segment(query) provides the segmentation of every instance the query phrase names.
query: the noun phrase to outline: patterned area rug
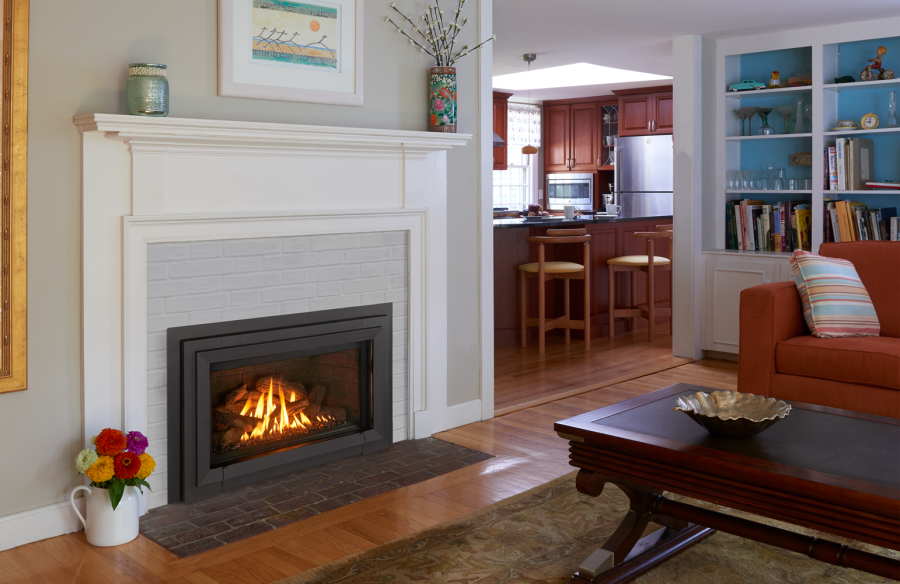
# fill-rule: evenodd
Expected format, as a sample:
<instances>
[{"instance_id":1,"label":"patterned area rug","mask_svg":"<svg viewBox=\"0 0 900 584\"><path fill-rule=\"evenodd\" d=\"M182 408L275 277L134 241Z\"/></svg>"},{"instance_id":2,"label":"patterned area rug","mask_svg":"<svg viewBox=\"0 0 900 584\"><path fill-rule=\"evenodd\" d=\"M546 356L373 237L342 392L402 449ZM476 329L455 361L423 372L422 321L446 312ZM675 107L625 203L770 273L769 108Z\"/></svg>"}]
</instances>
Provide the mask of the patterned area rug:
<instances>
[{"instance_id":1,"label":"patterned area rug","mask_svg":"<svg viewBox=\"0 0 900 584\"><path fill-rule=\"evenodd\" d=\"M322 582L345 584L420 582L443 584L566 584L578 565L610 536L628 508L627 499L617 488L607 488L600 497L593 498L577 493L574 484L575 472L566 476L483 509L373 549L282 580L275 584L310 584ZM872 584L892 581L857 571L828 565L794 553L720 532L677 556L635 581L640 584L809 584L826 582L830 584ZM726 509L729 513L809 534L816 532ZM899 558L900 553L854 542L854 547ZM722 508L682 497L674 498L716 509ZM834 536L826 535L832 541L852 543ZM648 533L659 527L651 525Z\"/></svg>"}]
</instances>

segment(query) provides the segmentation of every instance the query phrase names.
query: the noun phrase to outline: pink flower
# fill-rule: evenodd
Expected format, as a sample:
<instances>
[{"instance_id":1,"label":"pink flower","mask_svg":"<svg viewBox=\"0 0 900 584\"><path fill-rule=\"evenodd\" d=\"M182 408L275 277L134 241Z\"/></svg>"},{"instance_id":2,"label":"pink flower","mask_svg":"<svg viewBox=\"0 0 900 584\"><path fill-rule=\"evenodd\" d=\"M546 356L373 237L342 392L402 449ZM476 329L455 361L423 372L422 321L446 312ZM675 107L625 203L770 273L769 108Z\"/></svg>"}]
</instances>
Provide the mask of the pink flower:
<instances>
[{"instance_id":1,"label":"pink flower","mask_svg":"<svg viewBox=\"0 0 900 584\"><path fill-rule=\"evenodd\" d=\"M445 102L440 98L436 98L433 103L433 107L434 111L438 111L439 112L444 111L445 107Z\"/></svg>"},{"instance_id":2,"label":"pink flower","mask_svg":"<svg viewBox=\"0 0 900 584\"><path fill-rule=\"evenodd\" d=\"M148 446L148 439L141 433L137 431L133 431L126 434L127 446L127 450L132 453L139 455L144 454Z\"/></svg>"}]
</instances>

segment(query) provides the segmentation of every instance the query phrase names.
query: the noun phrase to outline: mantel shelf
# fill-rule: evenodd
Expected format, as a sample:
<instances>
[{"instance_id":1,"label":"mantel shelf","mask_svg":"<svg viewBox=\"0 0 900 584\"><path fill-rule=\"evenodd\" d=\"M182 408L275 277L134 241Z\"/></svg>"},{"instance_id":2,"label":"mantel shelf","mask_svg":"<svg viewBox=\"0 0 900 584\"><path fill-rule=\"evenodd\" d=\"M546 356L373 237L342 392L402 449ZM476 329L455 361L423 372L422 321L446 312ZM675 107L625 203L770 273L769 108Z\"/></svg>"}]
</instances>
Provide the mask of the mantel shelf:
<instances>
[{"instance_id":1,"label":"mantel shelf","mask_svg":"<svg viewBox=\"0 0 900 584\"><path fill-rule=\"evenodd\" d=\"M751 140L772 139L803 138L812 137L812 133L803 133L801 134L785 134L763 135L739 136L729 136L725 138L728 141L740 141Z\"/></svg>"}]
</instances>

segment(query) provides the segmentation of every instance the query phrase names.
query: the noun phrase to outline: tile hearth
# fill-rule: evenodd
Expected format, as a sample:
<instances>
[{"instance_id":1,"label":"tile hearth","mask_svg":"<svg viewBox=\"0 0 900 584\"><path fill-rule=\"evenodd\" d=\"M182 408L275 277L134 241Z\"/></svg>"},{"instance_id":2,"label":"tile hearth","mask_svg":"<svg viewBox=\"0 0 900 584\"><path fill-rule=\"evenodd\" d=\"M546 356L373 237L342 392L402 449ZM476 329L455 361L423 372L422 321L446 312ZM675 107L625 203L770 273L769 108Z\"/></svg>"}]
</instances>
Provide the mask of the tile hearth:
<instances>
[{"instance_id":1,"label":"tile hearth","mask_svg":"<svg viewBox=\"0 0 900 584\"><path fill-rule=\"evenodd\" d=\"M182 557L190 556L269 531L336 508L487 460L494 456L432 438L397 442L388 449L374 454L353 457L226 491L220 495L190 504L181 503L154 509L141 518L140 530L143 535Z\"/></svg>"}]
</instances>

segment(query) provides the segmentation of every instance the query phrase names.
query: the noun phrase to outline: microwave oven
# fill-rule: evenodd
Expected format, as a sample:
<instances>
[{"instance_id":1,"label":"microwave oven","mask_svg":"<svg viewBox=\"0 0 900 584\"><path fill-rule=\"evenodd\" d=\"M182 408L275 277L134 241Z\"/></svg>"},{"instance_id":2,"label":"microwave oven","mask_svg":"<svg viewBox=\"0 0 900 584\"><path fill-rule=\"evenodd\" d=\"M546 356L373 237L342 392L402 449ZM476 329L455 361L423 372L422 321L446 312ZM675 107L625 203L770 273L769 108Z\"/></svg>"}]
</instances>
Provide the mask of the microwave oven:
<instances>
[{"instance_id":1,"label":"microwave oven","mask_svg":"<svg viewBox=\"0 0 900 584\"><path fill-rule=\"evenodd\" d=\"M591 173L556 173L547 175L546 182L547 204L548 210L563 210L565 205L572 205L579 210L594 210L594 181L595 175Z\"/></svg>"}]
</instances>

